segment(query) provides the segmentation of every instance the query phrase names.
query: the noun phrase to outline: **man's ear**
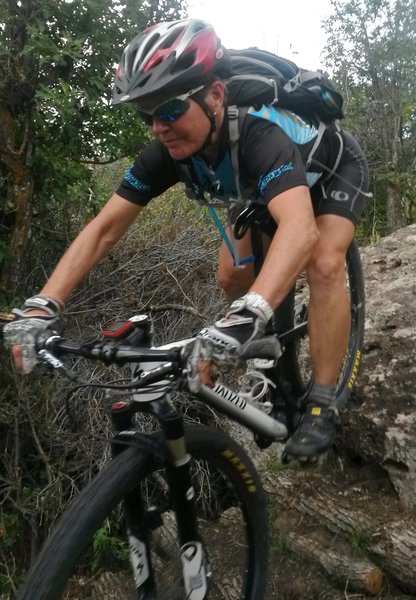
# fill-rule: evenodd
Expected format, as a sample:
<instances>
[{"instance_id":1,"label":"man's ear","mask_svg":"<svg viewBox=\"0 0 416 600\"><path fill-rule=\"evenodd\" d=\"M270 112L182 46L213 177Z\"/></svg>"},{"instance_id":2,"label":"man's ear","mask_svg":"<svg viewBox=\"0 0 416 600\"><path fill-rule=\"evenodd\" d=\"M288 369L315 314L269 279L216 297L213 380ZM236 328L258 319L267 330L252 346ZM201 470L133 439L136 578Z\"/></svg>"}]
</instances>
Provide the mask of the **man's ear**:
<instances>
[{"instance_id":1,"label":"man's ear","mask_svg":"<svg viewBox=\"0 0 416 600\"><path fill-rule=\"evenodd\" d=\"M223 82L219 80L215 80L210 86L208 90L207 96L207 100L211 100L213 104L212 109L217 112L221 107L223 107L225 103L225 86Z\"/></svg>"}]
</instances>

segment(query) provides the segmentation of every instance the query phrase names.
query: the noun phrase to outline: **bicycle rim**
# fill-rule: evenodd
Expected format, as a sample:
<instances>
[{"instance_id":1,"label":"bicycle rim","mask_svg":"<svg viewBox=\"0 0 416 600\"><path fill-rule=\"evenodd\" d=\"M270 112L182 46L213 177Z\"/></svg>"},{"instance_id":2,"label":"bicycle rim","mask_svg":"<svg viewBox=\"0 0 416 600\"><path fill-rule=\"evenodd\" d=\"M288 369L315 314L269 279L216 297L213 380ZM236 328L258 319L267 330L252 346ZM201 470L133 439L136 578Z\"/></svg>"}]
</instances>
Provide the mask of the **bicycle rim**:
<instances>
[{"instance_id":1,"label":"bicycle rim","mask_svg":"<svg viewBox=\"0 0 416 600\"><path fill-rule=\"evenodd\" d=\"M19 599L44 600L82 600L87 599L114 600L132 598L154 598L166 600L178 600L187 598L183 588L180 555L175 517L171 509L164 470L154 466L150 456L144 457L132 448L120 454L81 494L60 522L30 573ZM192 468L199 533L204 546L204 553L210 567L208 599L213 600L251 600L264 598L267 563L267 515L265 498L260 481L249 459L236 443L223 433L195 426L187 431L187 448L192 457ZM128 549L124 533L125 525L121 500L137 483L141 487L146 510L142 526L147 528L151 539L151 557L156 595L136 592L133 580Z\"/></svg>"}]
</instances>

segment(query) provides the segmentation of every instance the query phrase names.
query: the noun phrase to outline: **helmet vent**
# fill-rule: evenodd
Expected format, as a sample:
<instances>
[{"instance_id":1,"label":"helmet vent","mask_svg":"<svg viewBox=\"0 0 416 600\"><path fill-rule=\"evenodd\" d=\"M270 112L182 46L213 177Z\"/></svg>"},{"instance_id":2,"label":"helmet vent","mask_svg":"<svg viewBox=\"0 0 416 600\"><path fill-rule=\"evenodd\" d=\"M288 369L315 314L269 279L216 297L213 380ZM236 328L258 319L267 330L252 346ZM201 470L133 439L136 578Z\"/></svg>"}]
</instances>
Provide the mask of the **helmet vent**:
<instances>
[{"instance_id":1,"label":"helmet vent","mask_svg":"<svg viewBox=\"0 0 416 600\"><path fill-rule=\"evenodd\" d=\"M157 40L160 38L160 34L154 34L149 40L142 51L142 56L147 56L147 54L151 52L156 44L157 44Z\"/></svg>"},{"instance_id":2,"label":"helmet vent","mask_svg":"<svg viewBox=\"0 0 416 600\"><path fill-rule=\"evenodd\" d=\"M165 49L171 48L171 47L178 38L180 34L181 34L183 30L179 30L175 28L171 32L171 33L166 36L164 40L160 46L160 48Z\"/></svg>"},{"instance_id":3,"label":"helmet vent","mask_svg":"<svg viewBox=\"0 0 416 600\"><path fill-rule=\"evenodd\" d=\"M148 76L142 79L138 82L137 87L141 87L140 88L146 85L149 80L151 76L151 74L148 75Z\"/></svg>"},{"instance_id":4,"label":"helmet vent","mask_svg":"<svg viewBox=\"0 0 416 600\"><path fill-rule=\"evenodd\" d=\"M187 69L193 66L195 60L196 52L192 51L181 57L181 59L177 61L173 64L173 68L171 69L171 73L179 72Z\"/></svg>"}]
</instances>

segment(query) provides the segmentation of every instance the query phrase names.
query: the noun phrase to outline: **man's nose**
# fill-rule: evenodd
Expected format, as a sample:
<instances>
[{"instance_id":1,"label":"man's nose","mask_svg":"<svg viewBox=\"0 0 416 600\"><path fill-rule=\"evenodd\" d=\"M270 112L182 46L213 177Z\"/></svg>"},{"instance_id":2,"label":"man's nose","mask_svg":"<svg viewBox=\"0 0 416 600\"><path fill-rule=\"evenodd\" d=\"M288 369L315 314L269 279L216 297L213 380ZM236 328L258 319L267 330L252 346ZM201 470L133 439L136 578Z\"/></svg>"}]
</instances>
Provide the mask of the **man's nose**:
<instances>
[{"instance_id":1,"label":"man's nose","mask_svg":"<svg viewBox=\"0 0 416 600\"><path fill-rule=\"evenodd\" d=\"M170 128L170 126L169 122L163 121L156 117L153 117L153 123L151 128L154 134L156 135L166 131Z\"/></svg>"}]
</instances>

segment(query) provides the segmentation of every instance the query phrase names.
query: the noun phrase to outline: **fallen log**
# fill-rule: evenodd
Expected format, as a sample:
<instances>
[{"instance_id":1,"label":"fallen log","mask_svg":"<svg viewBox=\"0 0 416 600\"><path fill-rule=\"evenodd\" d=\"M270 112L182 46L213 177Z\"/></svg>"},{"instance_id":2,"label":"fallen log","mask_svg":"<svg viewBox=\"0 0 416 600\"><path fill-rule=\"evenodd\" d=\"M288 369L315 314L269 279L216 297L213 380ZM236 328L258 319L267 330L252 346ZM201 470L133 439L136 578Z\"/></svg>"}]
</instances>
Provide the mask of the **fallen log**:
<instances>
[{"instance_id":1,"label":"fallen log","mask_svg":"<svg viewBox=\"0 0 416 600\"><path fill-rule=\"evenodd\" d=\"M319 563L321 567L329 577L343 588L346 594L353 592L363 594L379 594L383 588L385 579L382 570L356 549L349 547L330 536L322 527L306 535L301 535L291 532L287 533L287 540L291 549Z\"/></svg>"},{"instance_id":2,"label":"fallen log","mask_svg":"<svg viewBox=\"0 0 416 600\"><path fill-rule=\"evenodd\" d=\"M263 478L272 503L280 512L290 511L295 515L286 534L293 543L310 555L312 560L317 560L325 572L336 574L337 568L337 561L344 562L344 581L349 570L348 559L324 552L315 541L309 539L313 533L313 526L331 533L333 541L335 535L352 548L357 547L361 550L361 558L350 573L356 573L350 581L354 585L379 586L383 572L406 593L416 594L416 511L404 511L390 497L388 504L382 494L371 496L358 487L352 489L340 490L332 481L307 473L288 472ZM311 534L305 535L305 527L310 527ZM395 519L392 518L392 511L396 510Z\"/></svg>"}]
</instances>

